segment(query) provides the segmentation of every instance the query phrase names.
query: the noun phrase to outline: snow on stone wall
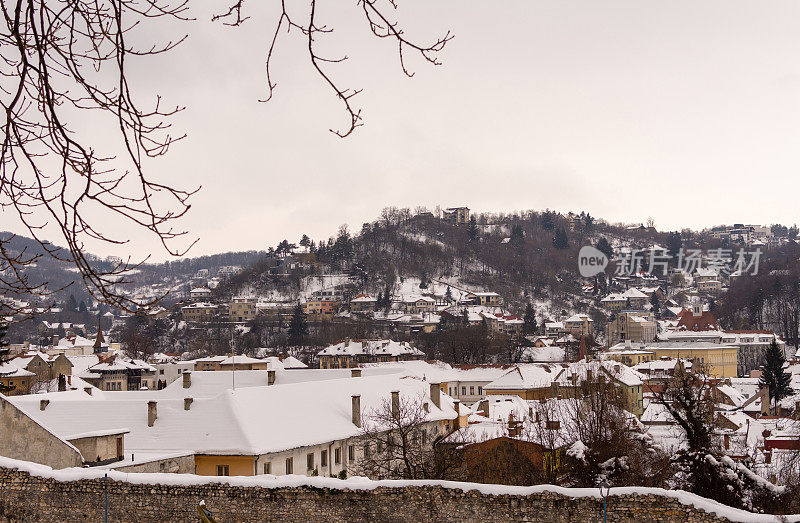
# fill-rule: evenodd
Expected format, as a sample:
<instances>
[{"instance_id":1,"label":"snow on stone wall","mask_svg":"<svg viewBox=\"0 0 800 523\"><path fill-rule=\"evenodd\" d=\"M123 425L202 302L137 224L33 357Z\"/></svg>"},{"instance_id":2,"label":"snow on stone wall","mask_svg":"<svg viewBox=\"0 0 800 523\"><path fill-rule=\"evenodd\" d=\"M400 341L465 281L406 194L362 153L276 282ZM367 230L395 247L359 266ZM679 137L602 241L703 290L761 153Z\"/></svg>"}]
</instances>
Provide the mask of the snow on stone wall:
<instances>
[{"instance_id":1,"label":"snow on stone wall","mask_svg":"<svg viewBox=\"0 0 800 523\"><path fill-rule=\"evenodd\" d=\"M602 501L597 489L568 489L550 486L519 487L436 481L374 481L363 478L339 479L301 476L211 477L183 474L133 474L95 469L75 469L53 470L46 466L0 457L0 520L45 521L101 521L104 514L104 494L108 493L109 521L197 521L197 504L202 500L219 521L308 520L360 521L481 520L526 520L559 522L596 521L602 517ZM689 521L694 522L730 521L755 522L800 521L800 515L784 519L741 511L685 492L648 488L621 487L612 489L608 502L609 521L643 522Z\"/></svg>"}]
</instances>

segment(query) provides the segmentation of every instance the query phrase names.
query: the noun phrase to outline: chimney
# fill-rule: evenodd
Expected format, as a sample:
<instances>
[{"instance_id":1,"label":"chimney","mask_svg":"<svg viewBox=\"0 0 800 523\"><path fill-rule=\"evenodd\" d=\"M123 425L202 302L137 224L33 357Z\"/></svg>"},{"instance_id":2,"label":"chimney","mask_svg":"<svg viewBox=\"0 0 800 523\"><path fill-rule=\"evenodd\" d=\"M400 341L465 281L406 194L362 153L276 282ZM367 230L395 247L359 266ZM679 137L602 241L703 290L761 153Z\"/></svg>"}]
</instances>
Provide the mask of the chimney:
<instances>
[{"instance_id":1,"label":"chimney","mask_svg":"<svg viewBox=\"0 0 800 523\"><path fill-rule=\"evenodd\" d=\"M44 400L40 400L40 410L43 411L45 410L50 401L46 399L42 399Z\"/></svg>"},{"instance_id":2,"label":"chimney","mask_svg":"<svg viewBox=\"0 0 800 523\"><path fill-rule=\"evenodd\" d=\"M84 387L84 391L89 395L91 396L92 394L92 387Z\"/></svg>"},{"instance_id":3,"label":"chimney","mask_svg":"<svg viewBox=\"0 0 800 523\"><path fill-rule=\"evenodd\" d=\"M440 408L440 383L430 383L430 395L432 403L438 408Z\"/></svg>"},{"instance_id":4,"label":"chimney","mask_svg":"<svg viewBox=\"0 0 800 523\"><path fill-rule=\"evenodd\" d=\"M760 388L761 404L761 415L769 415L770 411L769 387L765 385Z\"/></svg>"},{"instance_id":5,"label":"chimney","mask_svg":"<svg viewBox=\"0 0 800 523\"><path fill-rule=\"evenodd\" d=\"M458 430L460 427L460 401L458 400L454 400L454 409L456 413L456 416L454 420L454 427L453 425L454 430Z\"/></svg>"},{"instance_id":6,"label":"chimney","mask_svg":"<svg viewBox=\"0 0 800 523\"><path fill-rule=\"evenodd\" d=\"M268 385L274 385L276 378L276 371L274 370L268 370L267 373L267 379Z\"/></svg>"},{"instance_id":7,"label":"chimney","mask_svg":"<svg viewBox=\"0 0 800 523\"><path fill-rule=\"evenodd\" d=\"M730 438L729 434L724 434L724 447L727 451L730 447Z\"/></svg>"},{"instance_id":8,"label":"chimney","mask_svg":"<svg viewBox=\"0 0 800 523\"><path fill-rule=\"evenodd\" d=\"M184 410L188 411L189 409L190 411L190 405L192 404L193 400L194 399L190 397L186 397L185 399L184 397Z\"/></svg>"},{"instance_id":9,"label":"chimney","mask_svg":"<svg viewBox=\"0 0 800 523\"><path fill-rule=\"evenodd\" d=\"M352 369L351 370L351 377L361 377L362 375L362 370L359 368L354 368Z\"/></svg>"},{"instance_id":10,"label":"chimney","mask_svg":"<svg viewBox=\"0 0 800 523\"><path fill-rule=\"evenodd\" d=\"M400 416L400 406L399 391L391 391L391 399L392 417L397 420Z\"/></svg>"},{"instance_id":11,"label":"chimney","mask_svg":"<svg viewBox=\"0 0 800 523\"><path fill-rule=\"evenodd\" d=\"M361 428L361 414L360 395L352 395L352 423L357 427Z\"/></svg>"},{"instance_id":12,"label":"chimney","mask_svg":"<svg viewBox=\"0 0 800 523\"><path fill-rule=\"evenodd\" d=\"M182 374L182 378L183 388L190 388L191 386L191 371L187 371Z\"/></svg>"},{"instance_id":13,"label":"chimney","mask_svg":"<svg viewBox=\"0 0 800 523\"><path fill-rule=\"evenodd\" d=\"M147 415L148 417L148 427L153 427L154 423L157 418L157 401L149 401L147 405L148 407Z\"/></svg>"}]
</instances>

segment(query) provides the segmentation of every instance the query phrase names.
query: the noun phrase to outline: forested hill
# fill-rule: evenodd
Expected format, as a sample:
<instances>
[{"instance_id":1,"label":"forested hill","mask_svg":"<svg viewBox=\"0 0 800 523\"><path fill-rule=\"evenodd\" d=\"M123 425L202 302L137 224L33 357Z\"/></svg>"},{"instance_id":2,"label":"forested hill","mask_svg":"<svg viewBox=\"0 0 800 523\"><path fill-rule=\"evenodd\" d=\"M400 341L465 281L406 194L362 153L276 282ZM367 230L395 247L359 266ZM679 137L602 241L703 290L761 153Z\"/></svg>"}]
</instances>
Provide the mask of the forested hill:
<instances>
[{"instance_id":1,"label":"forested hill","mask_svg":"<svg viewBox=\"0 0 800 523\"><path fill-rule=\"evenodd\" d=\"M278 256L293 245L285 240L264 259L220 287L219 291L224 297L246 292L264 295L279 289L286 293L306 275L344 273L355 276L360 291L378 293L389 289L394 293L409 279L419 283L421 293L430 283L442 283L477 290L490 290L500 293L511 308L521 306L528 301L551 300L555 306L569 308L579 305L583 280L578 276L577 264L578 250L585 245L596 246L605 240L609 245L649 247L655 243L665 245L669 238L669 233L656 231L653 227L613 225L583 213L569 216L549 211L506 214L480 214L465 224L450 223L429 213L390 208L385 209L377 220L364 224L354 233L344 226L330 239L313 242L306 237L298 243L309 250L302 269L291 274L272 275L269 256ZM695 235L686 233L693 242Z\"/></svg>"}]
</instances>

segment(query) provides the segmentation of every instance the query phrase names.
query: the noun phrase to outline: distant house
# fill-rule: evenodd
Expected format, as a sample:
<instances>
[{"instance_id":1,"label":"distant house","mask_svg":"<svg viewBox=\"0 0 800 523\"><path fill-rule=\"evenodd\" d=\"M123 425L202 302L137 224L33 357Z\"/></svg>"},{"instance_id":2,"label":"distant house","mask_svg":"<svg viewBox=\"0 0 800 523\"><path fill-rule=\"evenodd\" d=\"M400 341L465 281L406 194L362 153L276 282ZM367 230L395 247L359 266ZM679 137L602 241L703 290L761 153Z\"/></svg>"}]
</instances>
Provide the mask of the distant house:
<instances>
[{"instance_id":1,"label":"distant house","mask_svg":"<svg viewBox=\"0 0 800 523\"><path fill-rule=\"evenodd\" d=\"M575 314L564 321L564 330L572 334L578 338L589 335L592 331L593 321L587 314Z\"/></svg>"},{"instance_id":2,"label":"distant house","mask_svg":"<svg viewBox=\"0 0 800 523\"><path fill-rule=\"evenodd\" d=\"M404 311L412 314L419 313L434 312L436 309L436 300L430 297L417 295L409 295L401 298L401 305Z\"/></svg>"},{"instance_id":3,"label":"distant house","mask_svg":"<svg viewBox=\"0 0 800 523\"><path fill-rule=\"evenodd\" d=\"M303 312L318 319L332 319L337 311L339 302L335 300L321 299L311 299L302 304Z\"/></svg>"},{"instance_id":4,"label":"distant house","mask_svg":"<svg viewBox=\"0 0 800 523\"><path fill-rule=\"evenodd\" d=\"M257 299L248 297L234 297L229 306L229 310L228 312L230 320L236 322L246 322L254 319L257 313L256 302L257 304Z\"/></svg>"},{"instance_id":5,"label":"distant house","mask_svg":"<svg viewBox=\"0 0 800 523\"><path fill-rule=\"evenodd\" d=\"M656 339L657 331L657 324L652 314L638 311L621 311L616 314L616 316L609 321L606 327L606 336L608 345L623 341L649 342Z\"/></svg>"},{"instance_id":6,"label":"distant house","mask_svg":"<svg viewBox=\"0 0 800 523\"><path fill-rule=\"evenodd\" d=\"M470 219L470 209L467 207L452 207L444 210L443 215L443 219L448 222L459 225L468 223Z\"/></svg>"},{"instance_id":7,"label":"distant house","mask_svg":"<svg viewBox=\"0 0 800 523\"><path fill-rule=\"evenodd\" d=\"M197 287L190 290L190 295L191 299L196 300L200 300L207 299L211 297L211 290L206 287Z\"/></svg>"},{"instance_id":8,"label":"distant house","mask_svg":"<svg viewBox=\"0 0 800 523\"><path fill-rule=\"evenodd\" d=\"M323 369L351 368L363 363L368 363L398 361L420 359L424 358L424 353L405 342L399 342L388 339L366 340L352 340L348 338L341 342L327 347L318 353L319 367Z\"/></svg>"},{"instance_id":9,"label":"distant house","mask_svg":"<svg viewBox=\"0 0 800 523\"><path fill-rule=\"evenodd\" d=\"M685 309L679 313L679 320L677 324L677 330L698 331L712 331L721 330L714 315L711 311L705 310L699 305L694 305L691 310Z\"/></svg>"},{"instance_id":10,"label":"distant house","mask_svg":"<svg viewBox=\"0 0 800 523\"><path fill-rule=\"evenodd\" d=\"M156 388L156 368L141 360L124 360L113 355L104 359L80 373L79 377L101 390L112 391L125 391Z\"/></svg>"},{"instance_id":11,"label":"distant house","mask_svg":"<svg viewBox=\"0 0 800 523\"><path fill-rule=\"evenodd\" d=\"M219 314L227 314L226 308L227 307L205 302L200 302L180 308L184 321L189 322L208 322L213 320Z\"/></svg>"},{"instance_id":12,"label":"distant house","mask_svg":"<svg viewBox=\"0 0 800 523\"><path fill-rule=\"evenodd\" d=\"M360 294L350 301L350 307L352 312L366 312L375 310L377 305L377 298L372 296L368 294Z\"/></svg>"},{"instance_id":13,"label":"distant house","mask_svg":"<svg viewBox=\"0 0 800 523\"><path fill-rule=\"evenodd\" d=\"M495 395L515 395L525 400L539 400L551 397L551 386L556 377L562 369L562 365L554 364L520 364L502 376L486 385L484 390L489 398Z\"/></svg>"},{"instance_id":14,"label":"distant house","mask_svg":"<svg viewBox=\"0 0 800 523\"><path fill-rule=\"evenodd\" d=\"M494 292L473 292L466 294L465 299L471 304L483 306L497 306L501 305L501 299L500 295Z\"/></svg>"}]
</instances>

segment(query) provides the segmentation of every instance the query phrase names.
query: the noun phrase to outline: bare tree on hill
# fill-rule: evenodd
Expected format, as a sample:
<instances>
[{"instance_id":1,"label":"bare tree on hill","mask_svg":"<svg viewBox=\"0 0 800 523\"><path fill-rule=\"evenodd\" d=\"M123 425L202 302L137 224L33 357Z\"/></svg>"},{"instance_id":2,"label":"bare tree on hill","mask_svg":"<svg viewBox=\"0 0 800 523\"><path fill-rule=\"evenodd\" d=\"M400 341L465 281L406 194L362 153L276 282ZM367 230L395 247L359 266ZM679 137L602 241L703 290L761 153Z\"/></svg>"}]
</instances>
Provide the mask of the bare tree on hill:
<instances>
[{"instance_id":1,"label":"bare tree on hill","mask_svg":"<svg viewBox=\"0 0 800 523\"><path fill-rule=\"evenodd\" d=\"M46 295L53 292L44 281L32 281L25 272L43 255L68 262L77 268L81 280L95 299L129 312L154 303L138 303L118 289L130 271L146 260L123 260L108 268L100 268L84 249L87 240L109 245L125 243L129 240L113 232L115 226L123 224L141 228L156 236L168 253L180 257L194 244L175 224L190 208L190 198L199 188L180 188L145 172L146 159L165 155L173 144L186 136L171 130L169 119L183 108L158 98L143 105L129 73L131 64L172 50L186 39L184 34L162 41L143 41L141 32L162 20L188 21L189 0L75 0L17 0L2 3L0 103L4 112L2 145L0 149L0 209L12 214L40 248L40 252L12 252L8 237L0 238L0 291L3 296ZM267 101L277 88L269 67L284 33L305 41L312 68L343 105L349 122L333 134L345 138L362 124L361 112L352 102L360 90L345 88L330 70L347 56L324 56L319 50L319 42L334 29L322 21L315 0L302 6L289 6L282 0L266 56ZM355 7L373 36L397 44L402 72L413 77L406 60L410 52L437 66L438 54L452 37L449 32L424 45L407 37L401 24L394 19L397 0L359 0ZM102 131L118 140L118 149L97 150L85 130L85 116L95 115ZM237 27L249 19L242 0L235 0L213 19ZM44 238L55 230L66 247L58 248ZM27 312L8 303L3 313Z\"/></svg>"}]
</instances>

